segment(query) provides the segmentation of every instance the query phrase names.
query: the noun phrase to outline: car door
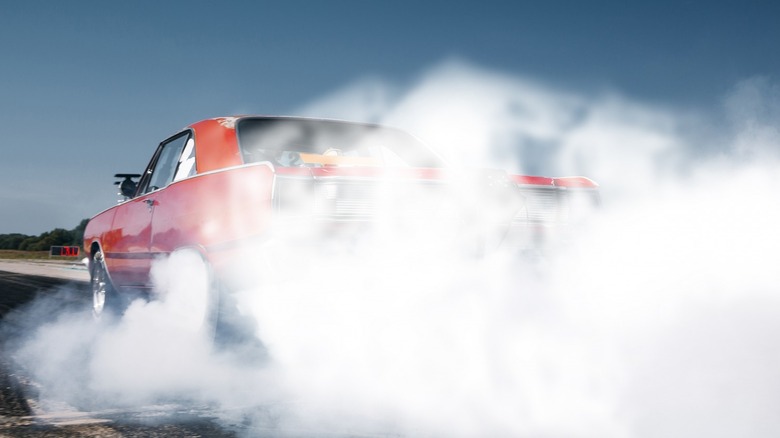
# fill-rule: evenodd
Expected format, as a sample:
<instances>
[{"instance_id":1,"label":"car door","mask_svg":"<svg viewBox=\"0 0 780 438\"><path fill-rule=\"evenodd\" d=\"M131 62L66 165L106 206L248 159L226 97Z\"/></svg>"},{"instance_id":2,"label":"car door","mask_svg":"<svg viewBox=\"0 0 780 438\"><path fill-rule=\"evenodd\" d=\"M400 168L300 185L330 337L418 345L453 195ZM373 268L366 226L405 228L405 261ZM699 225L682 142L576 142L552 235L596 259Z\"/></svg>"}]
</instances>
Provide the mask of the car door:
<instances>
[{"instance_id":1,"label":"car door","mask_svg":"<svg viewBox=\"0 0 780 438\"><path fill-rule=\"evenodd\" d=\"M150 288L149 273L153 260L160 255L151 250L152 222L155 208L159 203L158 198L162 196L166 187L172 182L179 167L183 149L191 135L188 130L161 143L146 170L142 176L134 197L118 207L114 220L113 229L119 236L106 255L106 262L115 285L126 288ZM185 166L192 163L184 163Z\"/></svg>"},{"instance_id":2,"label":"car door","mask_svg":"<svg viewBox=\"0 0 780 438\"><path fill-rule=\"evenodd\" d=\"M167 187L157 192L154 198L154 211L152 219L150 251L156 255L166 255L175 250L182 247L197 244L197 235L191 230L200 226L200 215L194 214L199 200L199 188L193 179L187 179L196 174L195 155L195 142L193 136L182 136L173 141L177 144L175 150L180 152L172 155L169 167L172 171L168 176ZM224 197L224 192L219 194Z\"/></svg>"}]
</instances>

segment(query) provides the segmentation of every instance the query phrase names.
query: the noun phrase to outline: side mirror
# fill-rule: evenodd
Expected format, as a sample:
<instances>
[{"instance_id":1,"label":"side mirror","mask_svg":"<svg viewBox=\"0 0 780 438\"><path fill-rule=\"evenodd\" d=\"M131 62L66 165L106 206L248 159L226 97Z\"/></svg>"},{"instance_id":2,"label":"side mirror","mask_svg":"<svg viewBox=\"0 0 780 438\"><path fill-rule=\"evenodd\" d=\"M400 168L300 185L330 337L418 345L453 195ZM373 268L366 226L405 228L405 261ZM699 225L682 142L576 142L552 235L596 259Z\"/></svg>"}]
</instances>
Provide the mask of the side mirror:
<instances>
[{"instance_id":1,"label":"side mirror","mask_svg":"<svg viewBox=\"0 0 780 438\"><path fill-rule=\"evenodd\" d=\"M123 180L114 183L119 186L121 195L128 199L133 197L136 191L137 186L137 182L133 181L132 178L140 178L141 174L116 174L115 177L118 178L123 178Z\"/></svg>"}]
</instances>

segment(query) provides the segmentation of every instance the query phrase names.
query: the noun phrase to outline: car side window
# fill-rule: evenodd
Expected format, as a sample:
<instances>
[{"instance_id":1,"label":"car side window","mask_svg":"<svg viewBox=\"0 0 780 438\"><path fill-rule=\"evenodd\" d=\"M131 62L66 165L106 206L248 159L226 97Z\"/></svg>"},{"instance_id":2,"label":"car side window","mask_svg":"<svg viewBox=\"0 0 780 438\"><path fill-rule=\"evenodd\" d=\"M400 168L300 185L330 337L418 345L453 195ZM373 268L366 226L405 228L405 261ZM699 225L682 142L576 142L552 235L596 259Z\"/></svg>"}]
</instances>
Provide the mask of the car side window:
<instances>
[{"instance_id":1,"label":"car side window","mask_svg":"<svg viewBox=\"0 0 780 438\"><path fill-rule=\"evenodd\" d=\"M173 181L177 181L195 175L196 171L195 160L195 143L193 138L189 137L187 140L179 159L179 163Z\"/></svg>"},{"instance_id":2,"label":"car side window","mask_svg":"<svg viewBox=\"0 0 780 438\"><path fill-rule=\"evenodd\" d=\"M189 132L185 132L174 137L164 142L160 145L153 161L147 170L147 174L142 182L142 193L148 193L165 187L172 182L176 176L178 180L190 175L195 170L194 153L194 141L190 142L191 138ZM182 175L180 175L178 171L181 167ZM192 145L188 148L187 149L187 145Z\"/></svg>"}]
</instances>

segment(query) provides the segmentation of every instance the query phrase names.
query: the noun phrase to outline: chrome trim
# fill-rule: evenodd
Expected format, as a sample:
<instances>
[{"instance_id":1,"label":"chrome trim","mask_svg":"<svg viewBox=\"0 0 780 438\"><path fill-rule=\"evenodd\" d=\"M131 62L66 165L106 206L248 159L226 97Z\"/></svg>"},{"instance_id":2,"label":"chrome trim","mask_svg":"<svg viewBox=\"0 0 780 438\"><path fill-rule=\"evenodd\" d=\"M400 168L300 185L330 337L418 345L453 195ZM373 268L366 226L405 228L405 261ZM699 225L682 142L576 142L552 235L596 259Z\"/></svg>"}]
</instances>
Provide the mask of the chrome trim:
<instances>
[{"instance_id":1,"label":"chrome trim","mask_svg":"<svg viewBox=\"0 0 780 438\"><path fill-rule=\"evenodd\" d=\"M201 173L185 178L181 180L170 183L166 188L178 183L203 176L210 175L227 171L244 168L251 167L266 166L270 168L273 173L276 173L275 168L271 162L267 161L262 161L253 163L236 165Z\"/></svg>"}]
</instances>

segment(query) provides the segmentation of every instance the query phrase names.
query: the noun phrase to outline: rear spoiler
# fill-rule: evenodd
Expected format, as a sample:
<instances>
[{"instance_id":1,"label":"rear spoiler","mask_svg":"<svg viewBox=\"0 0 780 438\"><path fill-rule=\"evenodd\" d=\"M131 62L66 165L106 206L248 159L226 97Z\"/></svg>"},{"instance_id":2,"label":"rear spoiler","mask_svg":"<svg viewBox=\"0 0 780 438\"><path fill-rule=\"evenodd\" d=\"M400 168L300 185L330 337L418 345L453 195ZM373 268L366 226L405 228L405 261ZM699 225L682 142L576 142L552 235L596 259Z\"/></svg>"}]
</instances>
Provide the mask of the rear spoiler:
<instances>
[{"instance_id":1,"label":"rear spoiler","mask_svg":"<svg viewBox=\"0 0 780 438\"><path fill-rule=\"evenodd\" d=\"M546 187L579 188L586 188L595 189L599 187L597 183L588 178L579 176L554 178L537 176L517 175L510 175L510 179L516 183L522 185L529 185Z\"/></svg>"}]
</instances>

